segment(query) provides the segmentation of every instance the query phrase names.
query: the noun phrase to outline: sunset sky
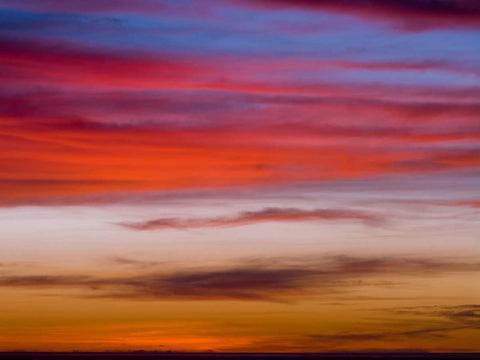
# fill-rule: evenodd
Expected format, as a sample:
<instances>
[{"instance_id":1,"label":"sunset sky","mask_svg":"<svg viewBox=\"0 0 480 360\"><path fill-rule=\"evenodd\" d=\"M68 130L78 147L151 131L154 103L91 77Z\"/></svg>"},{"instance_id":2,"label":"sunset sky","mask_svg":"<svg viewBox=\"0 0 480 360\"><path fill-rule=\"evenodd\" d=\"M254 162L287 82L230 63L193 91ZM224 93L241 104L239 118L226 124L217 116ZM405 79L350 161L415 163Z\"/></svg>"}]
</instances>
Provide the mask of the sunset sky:
<instances>
[{"instance_id":1,"label":"sunset sky","mask_svg":"<svg viewBox=\"0 0 480 360\"><path fill-rule=\"evenodd\" d=\"M145 350L263 352L380 351L480 351L480 1L469 0L0 0L0 350Z\"/></svg>"}]
</instances>

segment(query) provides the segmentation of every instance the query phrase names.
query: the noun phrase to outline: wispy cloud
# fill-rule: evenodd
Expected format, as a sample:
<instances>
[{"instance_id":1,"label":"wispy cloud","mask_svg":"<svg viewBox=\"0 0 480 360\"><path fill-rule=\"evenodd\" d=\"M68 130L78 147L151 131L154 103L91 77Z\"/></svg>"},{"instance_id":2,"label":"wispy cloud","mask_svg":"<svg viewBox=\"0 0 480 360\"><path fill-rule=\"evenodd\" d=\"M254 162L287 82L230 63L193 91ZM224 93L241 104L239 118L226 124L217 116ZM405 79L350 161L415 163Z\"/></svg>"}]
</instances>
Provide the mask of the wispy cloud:
<instances>
[{"instance_id":1,"label":"wispy cloud","mask_svg":"<svg viewBox=\"0 0 480 360\"><path fill-rule=\"evenodd\" d=\"M147 261L134 259L126 257L118 256L112 256L105 259L105 263L112 265L122 266L126 266L138 268L148 268L155 267L159 266L163 264L163 262L155 261Z\"/></svg>"},{"instance_id":2,"label":"wispy cloud","mask_svg":"<svg viewBox=\"0 0 480 360\"><path fill-rule=\"evenodd\" d=\"M108 86L116 85L122 87L128 86L135 82L152 85L154 82L157 86L163 82L169 82L173 77L177 79L187 77L196 71L191 65L166 56L139 53L135 56L125 51L102 49L64 40L52 40L35 37L14 37L2 35L0 39L0 45L3 50L0 56L4 80L16 84L26 84L34 78L46 85L67 83L79 86L93 86L101 84ZM139 74L147 72L151 75L148 78Z\"/></svg>"},{"instance_id":3,"label":"wispy cloud","mask_svg":"<svg viewBox=\"0 0 480 360\"><path fill-rule=\"evenodd\" d=\"M361 323L370 330L360 330L358 324L345 331L328 333L321 332L302 335L294 337L267 337L259 339L250 344L245 350L251 350L252 348L269 349L276 351L299 352L305 349L316 349L313 351L350 351L360 349L375 352L400 352L404 355L409 352L418 353L428 351L428 347L423 349L421 344L418 348L411 348L412 342L419 341L446 342L458 336L455 331L475 331L479 329L479 324L461 322L441 315L441 311L467 309L478 309L480 305L458 305L456 306L438 306L418 307L424 311L416 310L416 307L404 309L394 313L388 309L381 317L363 319ZM446 348L445 351L466 351L469 349L455 348ZM390 344L387 351L384 344ZM407 315L415 315L410 319Z\"/></svg>"},{"instance_id":4,"label":"wispy cloud","mask_svg":"<svg viewBox=\"0 0 480 360\"><path fill-rule=\"evenodd\" d=\"M84 13L103 14L108 13L126 13L149 14L161 11L165 8L164 2L158 0L151 1L147 0L101 0L97 1L85 0L71 0L67 1L57 0L48 0L40 2L33 0L27 0L20 3L13 0L1 0L0 5L7 8L21 8L27 10L41 11L42 12L48 11L66 13Z\"/></svg>"},{"instance_id":5,"label":"wispy cloud","mask_svg":"<svg viewBox=\"0 0 480 360\"><path fill-rule=\"evenodd\" d=\"M396 314L429 317L433 317L431 316L439 317L454 321L461 324L473 326L480 329L480 304L461 304L463 305L441 306L434 305L428 306L417 306L388 309L382 310L389 313Z\"/></svg>"},{"instance_id":6,"label":"wispy cloud","mask_svg":"<svg viewBox=\"0 0 480 360\"><path fill-rule=\"evenodd\" d=\"M413 330L392 332L383 332L361 333L349 333L327 334L316 334L310 336L315 340L320 341L339 342L337 343L356 342L386 340L396 340L407 339L413 336L419 337L436 338L445 337L445 332L456 330L465 329L465 326L445 326L441 327L422 328Z\"/></svg>"},{"instance_id":7,"label":"wispy cloud","mask_svg":"<svg viewBox=\"0 0 480 360\"><path fill-rule=\"evenodd\" d=\"M372 19L378 21L389 22L393 19L399 21L403 29L414 30L420 30L432 28L448 28L471 27L478 27L480 22L480 5L474 0L441 0L437 1L421 0L376 0L372 1L356 0L338 1L332 0L244 0L251 3L255 3L261 6L267 7L289 7L309 9L316 9L322 11L355 15L368 20Z\"/></svg>"},{"instance_id":8,"label":"wispy cloud","mask_svg":"<svg viewBox=\"0 0 480 360\"><path fill-rule=\"evenodd\" d=\"M357 332L351 331L347 332L324 334L312 334L303 340L323 343L327 343L331 346L350 346L355 343L362 344L366 342L374 343L378 341L399 342L409 341L413 337L423 339L437 339L448 338L452 332L459 330L475 330L480 329L480 305L470 304L465 305L443 306L422 306L388 309L380 310L380 312L386 313L388 321L385 323L380 322L375 326L378 330L369 332ZM409 319L410 315L412 320L409 325L405 325L405 319Z\"/></svg>"},{"instance_id":9,"label":"wispy cloud","mask_svg":"<svg viewBox=\"0 0 480 360\"><path fill-rule=\"evenodd\" d=\"M456 260L440 259L388 257L373 257L326 256L317 258L290 258L263 260L254 259L232 267L176 271L168 273L157 271L143 271L133 275L117 277L105 277L89 275L0 275L0 287L21 287L46 290L62 288L83 289L85 296L131 299L164 300L173 299L196 300L210 300L214 299L233 300L292 301L310 295L335 294L348 288L361 286L364 279L393 276L429 276L460 272L480 272L480 263Z\"/></svg>"},{"instance_id":10,"label":"wispy cloud","mask_svg":"<svg viewBox=\"0 0 480 360\"><path fill-rule=\"evenodd\" d=\"M271 207L255 211L244 211L234 216L228 217L194 218L185 219L179 218L159 218L142 222L123 222L118 224L134 230L157 230L173 228L176 229L186 229L208 227L235 226L240 226L266 222L296 222L309 221L313 222L326 221L340 221L348 220L361 221L371 225L378 225L384 223L385 219L382 216L371 213L356 210L336 209L317 209L307 210L295 208L275 208Z\"/></svg>"}]
</instances>

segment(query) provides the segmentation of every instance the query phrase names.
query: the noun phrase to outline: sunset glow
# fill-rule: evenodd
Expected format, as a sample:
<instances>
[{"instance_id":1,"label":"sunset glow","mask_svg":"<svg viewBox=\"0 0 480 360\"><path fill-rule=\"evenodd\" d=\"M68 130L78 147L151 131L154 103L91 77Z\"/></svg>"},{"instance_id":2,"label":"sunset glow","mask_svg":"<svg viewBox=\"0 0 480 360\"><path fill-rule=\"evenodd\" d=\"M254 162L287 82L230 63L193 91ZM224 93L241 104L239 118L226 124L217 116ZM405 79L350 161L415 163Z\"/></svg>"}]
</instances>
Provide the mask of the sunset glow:
<instances>
[{"instance_id":1,"label":"sunset glow","mask_svg":"<svg viewBox=\"0 0 480 360\"><path fill-rule=\"evenodd\" d=\"M0 0L0 351L146 350L252 352L398 351L480 352L480 3L474 0L377 0Z\"/></svg>"}]
</instances>

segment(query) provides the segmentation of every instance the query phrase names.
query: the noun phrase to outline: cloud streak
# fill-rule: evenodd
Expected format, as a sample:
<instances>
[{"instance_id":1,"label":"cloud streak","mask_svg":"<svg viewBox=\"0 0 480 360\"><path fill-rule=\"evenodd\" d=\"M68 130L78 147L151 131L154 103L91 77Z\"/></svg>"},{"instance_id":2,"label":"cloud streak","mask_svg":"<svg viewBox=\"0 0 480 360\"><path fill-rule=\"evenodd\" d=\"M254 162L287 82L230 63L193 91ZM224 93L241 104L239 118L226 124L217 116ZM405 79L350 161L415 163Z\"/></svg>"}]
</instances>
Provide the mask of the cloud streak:
<instances>
[{"instance_id":1,"label":"cloud streak","mask_svg":"<svg viewBox=\"0 0 480 360\"><path fill-rule=\"evenodd\" d=\"M106 277L87 275L0 275L0 286L13 288L50 289L66 288L83 290L84 296L114 298L136 300L169 300L173 299L190 300L245 300L268 301L293 301L307 296L336 294L346 289L364 286L363 280L381 277L401 276L422 277L435 276L459 272L480 272L480 263L442 259L387 257L365 257L333 256L316 258L299 258L264 260L254 259L231 267L211 269L182 270L165 273L160 271L152 272L145 271L133 275L118 277ZM468 317L470 313L463 313Z\"/></svg>"},{"instance_id":2,"label":"cloud streak","mask_svg":"<svg viewBox=\"0 0 480 360\"><path fill-rule=\"evenodd\" d=\"M360 342L368 341L391 340L398 340L407 339L413 336L424 338L440 338L445 337L445 332L470 328L465 326L444 326L440 327L422 328L413 330L394 332L385 332L363 333L326 334L321 334L311 335L312 338L317 341L325 341L337 343Z\"/></svg>"},{"instance_id":3,"label":"cloud streak","mask_svg":"<svg viewBox=\"0 0 480 360\"><path fill-rule=\"evenodd\" d=\"M438 0L434 1L426 0L376 0L372 1L360 0L344 0L340 1L334 0L245 0L251 3L255 3L260 6L278 8L302 8L357 16L369 20L374 20L388 22L392 19L399 21L404 29L413 30L420 30L434 28L447 28L478 27L480 23L480 6L476 0Z\"/></svg>"},{"instance_id":4,"label":"cloud streak","mask_svg":"<svg viewBox=\"0 0 480 360\"><path fill-rule=\"evenodd\" d=\"M5 82L18 85L29 83L34 78L45 84L67 84L82 87L90 87L95 85L126 87L136 84L136 86L157 86L170 83L173 79L180 80L192 75L196 70L189 64L170 57L138 52L134 54L123 51L102 49L95 47L82 45L73 41L57 40L49 40L36 37L22 38L0 35L0 46L3 50L0 56L0 64L3 72L2 77ZM150 74L146 78L145 73Z\"/></svg>"},{"instance_id":5,"label":"cloud streak","mask_svg":"<svg viewBox=\"0 0 480 360\"><path fill-rule=\"evenodd\" d=\"M312 334L302 340L307 342L311 341L314 343L326 343L333 347L357 344L383 342L404 342L409 341L413 337L423 339L435 340L451 338L452 332L460 330L476 330L480 329L480 305L472 304L464 304L466 305L444 306L423 306L380 310L388 315L388 321L385 323L380 322L374 327L379 330L371 332L347 332L328 334ZM405 318L410 319L411 324L405 330L398 330L405 327ZM403 322L398 322L397 326L392 326L395 322L397 316L403 318Z\"/></svg>"},{"instance_id":6,"label":"cloud streak","mask_svg":"<svg viewBox=\"0 0 480 360\"><path fill-rule=\"evenodd\" d=\"M26 10L43 12L48 11L64 13L88 13L94 14L125 13L150 14L160 12L166 8L162 1L158 0L151 1L147 0L71 0L67 1L57 0L47 0L40 2L33 0L27 0L20 3L14 0L0 0L0 6L17 9L21 8Z\"/></svg>"},{"instance_id":7,"label":"cloud streak","mask_svg":"<svg viewBox=\"0 0 480 360\"><path fill-rule=\"evenodd\" d=\"M380 216L366 212L354 210L336 209L317 209L307 210L295 208L276 208L270 207L255 211L245 211L231 217L192 218L188 219L174 218L160 218L142 222L123 222L118 224L120 225L135 230L185 229L209 227L217 227L240 226L266 222L301 222L308 221L312 222L349 220L365 222L370 225L377 225L382 224L386 221Z\"/></svg>"},{"instance_id":8,"label":"cloud streak","mask_svg":"<svg viewBox=\"0 0 480 360\"><path fill-rule=\"evenodd\" d=\"M420 30L434 28L450 28L477 27L480 19L480 7L475 0L438 0L434 1L424 0L344 0L340 1L332 0L237 0L237 2L251 4L267 8L298 8L311 9L335 13L358 16L365 19L388 22L392 19L399 21L404 29L413 30ZM158 15L164 14L168 7L165 3L159 0L149 1L145 0L85 1L78 0L70 1L51 0L39 2L32 0L27 0L20 3L12 0L1 0L0 5L6 8L21 9L28 11L80 14L123 14ZM210 7L216 3L205 2L202 9Z\"/></svg>"},{"instance_id":9,"label":"cloud streak","mask_svg":"<svg viewBox=\"0 0 480 360\"><path fill-rule=\"evenodd\" d=\"M461 324L475 327L480 329L480 304L462 304L464 305L442 306L417 306L389 309L383 310L389 313L402 315L423 316L433 317L432 316L444 318Z\"/></svg>"}]
</instances>

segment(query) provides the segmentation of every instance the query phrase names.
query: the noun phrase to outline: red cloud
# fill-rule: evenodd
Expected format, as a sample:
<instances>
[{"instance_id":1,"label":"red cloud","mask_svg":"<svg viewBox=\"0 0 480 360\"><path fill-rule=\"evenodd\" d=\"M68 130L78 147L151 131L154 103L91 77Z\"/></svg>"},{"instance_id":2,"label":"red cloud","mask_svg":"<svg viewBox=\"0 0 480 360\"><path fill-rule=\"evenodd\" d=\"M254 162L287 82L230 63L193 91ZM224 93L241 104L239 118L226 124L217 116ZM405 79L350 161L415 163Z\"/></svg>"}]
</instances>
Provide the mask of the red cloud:
<instances>
[{"instance_id":1,"label":"red cloud","mask_svg":"<svg viewBox=\"0 0 480 360\"><path fill-rule=\"evenodd\" d=\"M109 51L85 47L69 42L53 42L40 39L17 39L0 37L0 46L3 50L0 54L0 62L5 80L12 83L22 84L29 84L33 81L40 81L45 84L52 83L59 83L74 84L78 86L101 84L108 86L128 87L137 85L161 87L162 84L167 84L179 79L186 79L197 71L187 61L181 62L173 58L155 56L148 54Z\"/></svg>"}]
</instances>

